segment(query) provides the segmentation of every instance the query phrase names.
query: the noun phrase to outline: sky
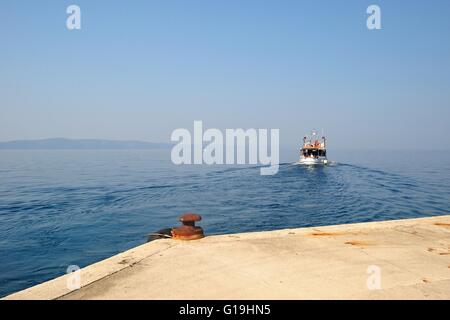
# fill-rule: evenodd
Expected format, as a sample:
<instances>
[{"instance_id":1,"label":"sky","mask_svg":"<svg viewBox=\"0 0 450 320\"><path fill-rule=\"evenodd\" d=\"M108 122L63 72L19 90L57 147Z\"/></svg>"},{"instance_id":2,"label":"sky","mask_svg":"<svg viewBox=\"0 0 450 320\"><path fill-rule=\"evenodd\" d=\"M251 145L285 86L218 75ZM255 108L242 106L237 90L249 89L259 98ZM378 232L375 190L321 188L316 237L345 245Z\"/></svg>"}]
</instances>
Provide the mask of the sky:
<instances>
[{"instance_id":1,"label":"sky","mask_svg":"<svg viewBox=\"0 0 450 320\"><path fill-rule=\"evenodd\" d=\"M302 136L312 129L324 129L330 145L337 149L365 149L450 150L450 0L414 1L343 0L339 1L235 0L220 1L210 0L95 1L73 0L37 1L1 0L0 8L0 141L62 137L169 142L172 131L178 128L193 130L193 120L202 120L205 128L255 128L280 129L281 147L298 147ZM381 9L381 30L370 30L366 27L367 7L376 3ZM76 3L81 9L81 30L68 30L66 7Z\"/></svg>"}]
</instances>

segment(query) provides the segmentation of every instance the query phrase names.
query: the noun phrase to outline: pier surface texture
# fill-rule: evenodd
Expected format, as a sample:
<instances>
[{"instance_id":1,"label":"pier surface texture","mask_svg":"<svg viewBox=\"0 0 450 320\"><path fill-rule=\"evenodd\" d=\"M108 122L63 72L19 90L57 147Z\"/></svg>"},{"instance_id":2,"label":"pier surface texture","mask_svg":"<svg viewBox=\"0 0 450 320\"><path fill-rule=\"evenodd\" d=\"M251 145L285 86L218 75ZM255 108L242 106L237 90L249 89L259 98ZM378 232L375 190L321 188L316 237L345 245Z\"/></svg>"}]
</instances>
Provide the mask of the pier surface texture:
<instances>
[{"instance_id":1,"label":"pier surface texture","mask_svg":"<svg viewBox=\"0 0 450 320\"><path fill-rule=\"evenodd\" d=\"M8 296L5 299L450 299L450 215L427 218L378 222L227 235L209 236L200 240L186 241L167 239L150 242L84 268L80 272L81 288L74 290L67 289L73 275L66 275Z\"/></svg>"}]
</instances>

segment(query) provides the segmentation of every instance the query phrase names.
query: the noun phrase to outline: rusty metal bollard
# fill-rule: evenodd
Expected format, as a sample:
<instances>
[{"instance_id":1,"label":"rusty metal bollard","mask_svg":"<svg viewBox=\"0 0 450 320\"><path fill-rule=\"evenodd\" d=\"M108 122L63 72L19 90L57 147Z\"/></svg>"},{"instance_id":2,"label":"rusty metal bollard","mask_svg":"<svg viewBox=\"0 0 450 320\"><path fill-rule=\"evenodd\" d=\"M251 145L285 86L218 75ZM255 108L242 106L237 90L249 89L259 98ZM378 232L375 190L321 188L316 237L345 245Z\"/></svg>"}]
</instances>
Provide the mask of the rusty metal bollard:
<instances>
[{"instance_id":1,"label":"rusty metal bollard","mask_svg":"<svg viewBox=\"0 0 450 320\"><path fill-rule=\"evenodd\" d=\"M201 227L195 226L195 222L202 219L200 215L193 213L186 213L179 218L179 221L182 222L182 226L173 228L171 233L173 238L181 240L192 240L199 239L204 237L203 229Z\"/></svg>"}]
</instances>

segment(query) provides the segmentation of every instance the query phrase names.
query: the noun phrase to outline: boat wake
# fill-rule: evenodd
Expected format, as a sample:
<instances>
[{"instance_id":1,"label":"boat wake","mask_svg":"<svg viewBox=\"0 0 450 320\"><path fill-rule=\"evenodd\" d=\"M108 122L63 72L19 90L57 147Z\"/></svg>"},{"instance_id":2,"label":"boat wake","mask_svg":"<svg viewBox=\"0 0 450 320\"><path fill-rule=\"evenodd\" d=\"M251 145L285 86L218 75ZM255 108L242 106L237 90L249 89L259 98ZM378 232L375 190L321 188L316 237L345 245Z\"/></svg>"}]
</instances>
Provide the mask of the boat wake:
<instances>
[{"instance_id":1,"label":"boat wake","mask_svg":"<svg viewBox=\"0 0 450 320\"><path fill-rule=\"evenodd\" d=\"M335 166L339 165L339 162L335 161L328 160L328 163L324 164L324 163L313 164L315 165L299 162L301 161L297 161L295 162L289 164L291 165L310 166Z\"/></svg>"}]
</instances>

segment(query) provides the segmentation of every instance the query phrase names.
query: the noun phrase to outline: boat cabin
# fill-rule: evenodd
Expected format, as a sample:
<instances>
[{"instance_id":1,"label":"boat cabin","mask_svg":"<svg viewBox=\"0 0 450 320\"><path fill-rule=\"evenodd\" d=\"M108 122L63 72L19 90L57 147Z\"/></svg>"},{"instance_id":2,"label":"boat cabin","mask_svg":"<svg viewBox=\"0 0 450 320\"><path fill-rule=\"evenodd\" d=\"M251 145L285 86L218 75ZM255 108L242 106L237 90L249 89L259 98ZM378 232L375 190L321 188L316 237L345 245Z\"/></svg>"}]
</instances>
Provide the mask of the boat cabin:
<instances>
[{"instance_id":1,"label":"boat cabin","mask_svg":"<svg viewBox=\"0 0 450 320\"><path fill-rule=\"evenodd\" d=\"M303 139L303 143L302 147L300 151L300 163L310 164L323 163L325 164L329 162L327 160L326 143L326 139L323 135L320 139L315 130L314 129L309 137L305 136Z\"/></svg>"},{"instance_id":2,"label":"boat cabin","mask_svg":"<svg viewBox=\"0 0 450 320\"><path fill-rule=\"evenodd\" d=\"M315 158L322 157L326 157L326 151L325 149L313 148L304 148L301 150L303 157L310 157Z\"/></svg>"}]
</instances>

